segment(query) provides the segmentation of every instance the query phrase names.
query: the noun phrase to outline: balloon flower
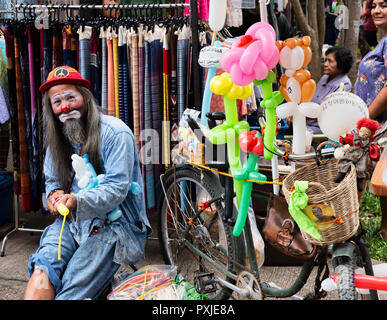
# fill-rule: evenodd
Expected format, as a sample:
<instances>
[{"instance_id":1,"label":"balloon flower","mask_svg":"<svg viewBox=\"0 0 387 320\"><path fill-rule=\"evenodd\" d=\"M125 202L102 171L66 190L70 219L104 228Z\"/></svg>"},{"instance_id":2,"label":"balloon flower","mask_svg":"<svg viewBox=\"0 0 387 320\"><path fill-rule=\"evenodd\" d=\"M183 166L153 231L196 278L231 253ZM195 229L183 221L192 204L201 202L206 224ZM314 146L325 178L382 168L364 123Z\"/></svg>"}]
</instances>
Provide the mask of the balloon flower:
<instances>
[{"instance_id":1,"label":"balloon flower","mask_svg":"<svg viewBox=\"0 0 387 320\"><path fill-rule=\"evenodd\" d=\"M242 132L239 136L239 142L241 149L245 152L249 153L248 160L244 163L243 168L235 170L234 176L236 180L243 180L242 195L237 218L233 231L233 235L237 237L241 234L246 221L251 194L252 190L253 182L247 181L246 180L251 180L266 181L268 177L258 172L259 167L257 161L259 156L262 156L264 149L262 141L262 135L257 131L253 130L248 132Z\"/></svg>"},{"instance_id":2,"label":"balloon flower","mask_svg":"<svg viewBox=\"0 0 387 320\"><path fill-rule=\"evenodd\" d=\"M249 131L249 125L247 121L238 121L238 115L236 103L236 99L246 99L252 95L252 85L241 87L234 84L229 73L224 72L220 75L213 78L210 83L210 88L213 93L224 96L225 115L226 117L225 121L220 125L210 130L209 137L210 142L217 145L227 143L228 160L232 174L234 174L236 169L241 168L238 138L239 134L245 131ZM243 182L238 180L234 179L234 184L238 203L238 207L241 199L242 188Z\"/></svg>"},{"instance_id":3,"label":"balloon flower","mask_svg":"<svg viewBox=\"0 0 387 320\"><path fill-rule=\"evenodd\" d=\"M274 68L278 62L279 58L279 51L276 45L276 35L272 26L265 22L257 22L249 27L244 36L238 37L233 43L231 48L223 54L221 61L221 65L224 70L230 74L234 83L240 86L245 86L253 82L253 80L262 80L266 78L270 70Z\"/></svg>"},{"instance_id":4,"label":"balloon flower","mask_svg":"<svg viewBox=\"0 0 387 320\"><path fill-rule=\"evenodd\" d=\"M276 117L276 108L284 99L279 91L272 92L272 84L275 80L275 75L273 71L270 71L266 79L262 80L255 80L254 84L262 86L262 94L263 100L261 103L261 107L265 109L265 113L266 125L264 132L264 143L266 147L270 150L274 150L274 138L275 140L277 122ZM265 149L264 154L265 159L269 160L273 157L273 153Z\"/></svg>"},{"instance_id":5,"label":"balloon flower","mask_svg":"<svg viewBox=\"0 0 387 320\"><path fill-rule=\"evenodd\" d=\"M305 152L306 140L306 117L313 118L318 118L321 112L321 108L318 104L311 102L316 88L316 83L311 77L310 71L302 69L311 61L311 51L309 47L311 41L310 37L306 36L301 39L290 38L284 41L277 41L277 45L280 51L280 58L279 62L286 70L280 79L281 86L280 91L282 95L287 102L281 105L276 109L277 115L279 118L293 117L293 153L297 154L301 154Z\"/></svg>"}]
</instances>

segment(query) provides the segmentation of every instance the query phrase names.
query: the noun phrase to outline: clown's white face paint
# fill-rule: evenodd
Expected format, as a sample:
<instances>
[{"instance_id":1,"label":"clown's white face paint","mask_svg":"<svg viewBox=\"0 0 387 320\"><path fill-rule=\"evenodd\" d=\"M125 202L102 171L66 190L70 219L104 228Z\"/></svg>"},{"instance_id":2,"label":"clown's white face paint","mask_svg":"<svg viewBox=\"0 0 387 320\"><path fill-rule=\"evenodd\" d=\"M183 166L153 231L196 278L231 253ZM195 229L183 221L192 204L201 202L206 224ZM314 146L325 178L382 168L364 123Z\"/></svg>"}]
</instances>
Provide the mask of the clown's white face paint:
<instances>
[{"instance_id":1,"label":"clown's white face paint","mask_svg":"<svg viewBox=\"0 0 387 320\"><path fill-rule=\"evenodd\" d=\"M83 105L83 98L82 94L78 91L74 85L66 84L60 84L53 87L49 89L48 93L50 100L52 109L54 113L58 118L62 115L70 115L74 111L78 111L75 117L78 117L78 112L82 116L86 111ZM64 117L66 120L70 118Z\"/></svg>"},{"instance_id":2,"label":"clown's white face paint","mask_svg":"<svg viewBox=\"0 0 387 320\"><path fill-rule=\"evenodd\" d=\"M77 119L81 118L81 113L79 111L75 110L74 110L67 113L63 113L59 115L59 119L63 124L66 120L71 119Z\"/></svg>"}]
</instances>

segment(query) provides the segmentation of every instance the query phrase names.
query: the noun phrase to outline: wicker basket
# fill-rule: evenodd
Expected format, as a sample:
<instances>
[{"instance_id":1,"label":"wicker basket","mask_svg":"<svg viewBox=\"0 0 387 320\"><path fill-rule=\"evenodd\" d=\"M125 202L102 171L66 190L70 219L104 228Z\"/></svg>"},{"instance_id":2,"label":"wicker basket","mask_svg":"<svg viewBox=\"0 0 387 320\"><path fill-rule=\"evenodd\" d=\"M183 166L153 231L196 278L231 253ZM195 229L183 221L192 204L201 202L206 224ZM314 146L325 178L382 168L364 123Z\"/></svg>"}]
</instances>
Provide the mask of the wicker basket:
<instances>
[{"instance_id":1,"label":"wicker basket","mask_svg":"<svg viewBox=\"0 0 387 320\"><path fill-rule=\"evenodd\" d=\"M337 160L332 159L321 161L320 165L313 163L300 168L289 174L283 181L283 188L284 196L289 204L291 194L295 180L309 181L309 186L306 192L309 198L309 204L324 204L331 207L335 211L336 218L329 228L319 231L322 236L321 242L301 230L304 239L317 245L327 245L345 241L355 234L359 225L359 198L356 181L356 168L351 164L351 170L342 181L338 184L333 181L338 172L337 167Z\"/></svg>"}]
</instances>

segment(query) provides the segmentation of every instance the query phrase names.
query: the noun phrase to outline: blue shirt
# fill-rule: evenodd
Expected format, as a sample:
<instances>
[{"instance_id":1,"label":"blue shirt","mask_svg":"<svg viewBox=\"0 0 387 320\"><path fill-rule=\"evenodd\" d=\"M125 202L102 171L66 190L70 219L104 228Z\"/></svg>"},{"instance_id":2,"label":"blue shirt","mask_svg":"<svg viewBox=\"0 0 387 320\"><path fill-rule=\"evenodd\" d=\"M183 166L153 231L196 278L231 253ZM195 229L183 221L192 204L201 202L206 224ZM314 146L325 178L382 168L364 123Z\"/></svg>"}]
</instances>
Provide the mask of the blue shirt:
<instances>
[{"instance_id":1,"label":"blue shirt","mask_svg":"<svg viewBox=\"0 0 387 320\"><path fill-rule=\"evenodd\" d=\"M80 244L86 240L94 226L103 227L108 231L104 232L107 241L116 243L114 258L114 262L123 265L133 264L143 259L146 238L151 232L151 227L146 214L142 180L135 140L132 132L128 126L118 118L100 114L100 156L103 161L105 172L104 179L95 188L80 192L76 177L71 188L77 199L77 210L72 213L74 220L70 225L70 229L76 241ZM57 181L53 168L52 156L48 148L43 166L46 180L46 194L60 187ZM118 206L124 215L115 222L107 223L107 214ZM141 192L135 196L128 190L132 181L137 182L141 188ZM73 144L75 150L79 155L80 145Z\"/></svg>"},{"instance_id":2,"label":"blue shirt","mask_svg":"<svg viewBox=\"0 0 387 320\"><path fill-rule=\"evenodd\" d=\"M387 36L384 36L380 41L374 50L367 53L361 61L359 65L357 79L354 88L354 93L364 100L368 107L387 83ZM380 122L386 120L387 116L387 111L385 111L375 119Z\"/></svg>"},{"instance_id":3,"label":"blue shirt","mask_svg":"<svg viewBox=\"0 0 387 320\"><path fill-rule=\"evenodd\" d=\"M352 87L351 82L349 78L346 74L341 74L332 79L328 82L329 75L323 75L320 79L316 87L315 93L313 97L312 101L320 105L324 98L330 94L339 90L341 83L344 83L344 91L350 91ZM322 133L318 125L318 121L315 119L307 119L306 124L309 129L312 130L314 134L320 134Z\"/></svg>"}]
</instances>

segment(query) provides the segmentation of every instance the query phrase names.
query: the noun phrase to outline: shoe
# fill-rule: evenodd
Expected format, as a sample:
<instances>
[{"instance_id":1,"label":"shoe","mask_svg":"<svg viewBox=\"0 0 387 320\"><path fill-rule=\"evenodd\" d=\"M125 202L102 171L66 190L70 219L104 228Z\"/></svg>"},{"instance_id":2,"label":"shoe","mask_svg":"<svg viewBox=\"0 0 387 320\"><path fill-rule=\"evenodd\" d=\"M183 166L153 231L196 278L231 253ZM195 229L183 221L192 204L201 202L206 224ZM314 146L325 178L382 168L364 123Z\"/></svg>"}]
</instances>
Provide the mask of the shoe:
<instances>
[{"instance_id":1,"label":"shoe","mask_svg":"<svg viewBox=\"0 0 387 320\"><path fill-rule=\"evenodd\" d=\"M344 178L346 174L347 173L339 172L335 178L334 177L334 182L336 183L340 183Z\"/></svg>"}]
</instances>

